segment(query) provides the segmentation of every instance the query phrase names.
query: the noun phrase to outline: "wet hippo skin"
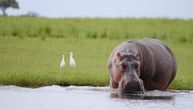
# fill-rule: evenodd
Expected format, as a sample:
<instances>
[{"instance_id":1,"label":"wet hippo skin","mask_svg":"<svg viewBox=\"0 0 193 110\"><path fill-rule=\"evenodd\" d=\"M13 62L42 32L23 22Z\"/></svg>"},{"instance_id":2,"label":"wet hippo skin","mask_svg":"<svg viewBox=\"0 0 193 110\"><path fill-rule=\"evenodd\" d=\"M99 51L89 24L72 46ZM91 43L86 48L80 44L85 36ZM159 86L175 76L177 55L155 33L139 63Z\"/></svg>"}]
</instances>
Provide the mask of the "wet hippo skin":
<instances>
[{"instance_id":1,"label":"wet hippo skin","mask_svg":"<svg viewBox=\"0 0 193 110\"><path fill-rule=\"evenodd\" d=\"M171 50L164 44L160 41L155 39L144 39L140 40L132 40L126 41L118 45L112 52L108 61L108 65L110 80L110 84L112 88L118 88L119 91L133 93L140 92L144 93L146 89L147 90L165 90L170 84L174 78L176 74L176 70L177 68L175 58Z\"/></svg>"}]
</instances>

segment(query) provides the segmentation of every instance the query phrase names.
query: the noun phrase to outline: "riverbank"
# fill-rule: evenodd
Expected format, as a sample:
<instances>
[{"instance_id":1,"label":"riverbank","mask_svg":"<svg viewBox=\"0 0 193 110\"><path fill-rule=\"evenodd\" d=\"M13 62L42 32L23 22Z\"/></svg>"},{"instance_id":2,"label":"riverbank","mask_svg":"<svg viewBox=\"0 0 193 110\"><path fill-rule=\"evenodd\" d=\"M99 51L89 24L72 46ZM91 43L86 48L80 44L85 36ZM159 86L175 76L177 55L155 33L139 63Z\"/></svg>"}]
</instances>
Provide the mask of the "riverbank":
<instances>
[{"instance_id":1,"label":"riverbank","mask_svg":"<svg viewBox=\"0 0 193 110\"><path fill-rule=\"evenodd\" d=\"M192 51L193 43L193 22L192 20L166 19L132 19L128 18L122 19L95 19L83 18L85 19L77 18L55 19L39 18L17 17L0 17L0 24L1 28L0 35L0 85L13 85L29 87L37 87L51 85L60 85L64 86L71 85L76 85L105 86L109 84L109 80L107 66L107 60L113 48L120 43L128 39L139 39L149 37L159 39L169 46L173 51L176 57L178 66L177 75L175 79L169 87L171 89L193 89L193 79L192 75L193 69L192 67L193 63L192 59L193 49ZM69 52L74 52L74 57L77 63L77 67L74 71L68 64L69 60ZM64 69L60 69L59 66L63 52L66 52L66 65Z\"/></svg>"}]
</instances>

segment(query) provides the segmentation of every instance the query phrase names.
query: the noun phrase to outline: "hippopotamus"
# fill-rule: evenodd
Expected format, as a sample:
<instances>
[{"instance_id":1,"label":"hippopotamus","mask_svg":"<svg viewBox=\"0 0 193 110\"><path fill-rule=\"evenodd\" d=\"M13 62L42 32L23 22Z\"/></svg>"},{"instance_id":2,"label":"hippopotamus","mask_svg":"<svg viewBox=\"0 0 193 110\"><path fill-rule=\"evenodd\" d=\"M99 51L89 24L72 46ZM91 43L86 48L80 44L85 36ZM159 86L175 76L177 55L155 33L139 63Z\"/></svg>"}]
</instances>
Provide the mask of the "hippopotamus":
<instances>
[{"instance_id":1,"label":"hippopotamus","mask_svg":"<svg viewBox=\"0 0 193 110\"><path fill-rule=\"evenodd\" d=\"M149 90L166 90L175 77L177 67L175 57L170 48L168 48L165 44L158 40L154 39L146 38L147 39L137 40L130 40L123 42L116 47L112 52L108 61L108 67L110 79L110 86L113 88L125 93L144 93Z\"/></svg>"}]
</instances>

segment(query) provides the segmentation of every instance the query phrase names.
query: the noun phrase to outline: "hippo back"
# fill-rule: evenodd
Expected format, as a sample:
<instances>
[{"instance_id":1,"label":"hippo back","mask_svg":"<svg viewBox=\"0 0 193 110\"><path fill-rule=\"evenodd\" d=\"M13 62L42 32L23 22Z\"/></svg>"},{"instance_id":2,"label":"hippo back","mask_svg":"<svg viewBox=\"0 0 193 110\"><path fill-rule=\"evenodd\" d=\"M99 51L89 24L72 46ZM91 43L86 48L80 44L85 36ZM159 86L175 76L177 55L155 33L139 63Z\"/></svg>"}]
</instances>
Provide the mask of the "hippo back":
<instances>
[{"instance_id":1,"label":"hippo back","mask_svg":"<svg viewBox=\"0 0 193 110\"><path fill-rule=\"evenodd\" d=\"M171 50L164 44L158 40L152 39L145 39L143 40L135 41L135 44L137 44L139 50L141 55L140 54L141 64L141 80L142 78L145 84L145 88L149 90L156 89L166 89L174 78L176 74L176 61L174 56Z\"/></svg>"},{"instance_id":2,"label":"hippo back","mask_svg":"<svg viewBox=\"0 0 193 110\"><path fill-rule=\"evenodd\" d=\"M113 81L113 75L120 72L120 71L117 70L115 64L116 57L116 53L120 52L122 50L129 48L136 48L136 49L138 52L139 56L139 60L141 64L140 69L140 79L142 79L144 83L144 86L146 90L152 90L157 89L162 90L166 89L174 78L176 74L176 63L175 58L171 50L164 44L158 40L152 39L145 39L141 40L130 40L122 43L115 48L112 52L108 62L108 66L110 74L110 81L114 87L115 88L117 88L118 85Z\"/></svg>"}]
</instances>

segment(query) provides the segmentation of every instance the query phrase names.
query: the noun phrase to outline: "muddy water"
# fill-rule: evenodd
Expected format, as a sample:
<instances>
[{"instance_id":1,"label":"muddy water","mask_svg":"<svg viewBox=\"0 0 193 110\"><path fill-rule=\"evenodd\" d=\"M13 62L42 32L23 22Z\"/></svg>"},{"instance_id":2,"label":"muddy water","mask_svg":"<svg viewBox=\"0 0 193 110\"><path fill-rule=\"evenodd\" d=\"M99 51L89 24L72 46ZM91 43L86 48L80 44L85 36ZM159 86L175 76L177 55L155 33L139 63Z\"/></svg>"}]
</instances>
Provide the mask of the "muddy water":
<instances>
[{"instance_id":1,"label":"muddy water","mask_svg":"<svg viewBox=\"0 0 193 110\"><path fill-rule=\"evenodd\" d=\"M120 94L116 91L111 89L107 87L80 87L72 86L68 87L52 86L45 87L33 89L28 88L24 88L13 86L0 86L0 110L142 110L146 109L151 110L193 110L193 91L152 91L148 92L144 95L140 95Z\"/></svg>"}]
</instances>

